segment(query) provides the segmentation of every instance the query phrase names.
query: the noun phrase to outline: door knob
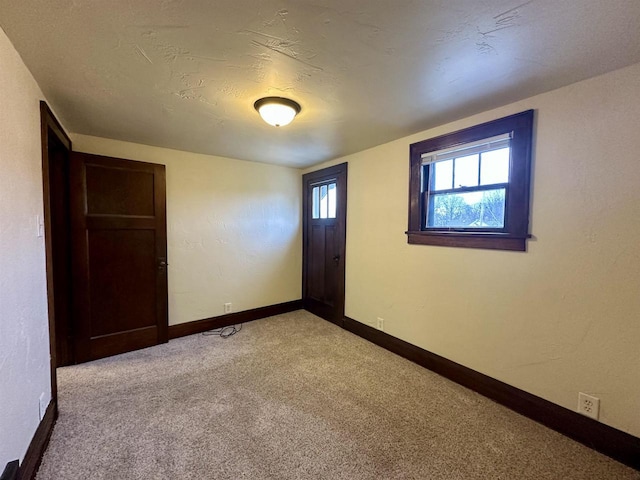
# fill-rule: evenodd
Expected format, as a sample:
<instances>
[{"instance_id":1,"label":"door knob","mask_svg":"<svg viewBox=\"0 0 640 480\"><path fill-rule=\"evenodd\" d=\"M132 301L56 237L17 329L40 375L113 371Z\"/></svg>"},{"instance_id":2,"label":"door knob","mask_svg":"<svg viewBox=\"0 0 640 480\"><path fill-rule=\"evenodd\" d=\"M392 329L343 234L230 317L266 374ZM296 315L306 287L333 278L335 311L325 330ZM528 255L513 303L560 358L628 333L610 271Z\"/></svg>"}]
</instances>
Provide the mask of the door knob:
<instances>
[{"instance_id":1,"label":"door knob","mask_svg":"<svg viewBox=\"0 0 640 480\"><path fill-rule=\"evenodd\" d=\"M166 266L167 268L168 264L164 258L160 258L159 260L158 258L158 269L161 273L162 272L166 271Z\"/></svg>"},{"instance_id":2,"label":"door knob","mask_svg":"<svg viewBox=\"0 0 640 480\"><path fill-rule=\"evenodd\" d=\"M337 264L338 264L340 259L340 255L338 254L337 254L333 256L333 261Z\"/></svg>"}]
</instances>

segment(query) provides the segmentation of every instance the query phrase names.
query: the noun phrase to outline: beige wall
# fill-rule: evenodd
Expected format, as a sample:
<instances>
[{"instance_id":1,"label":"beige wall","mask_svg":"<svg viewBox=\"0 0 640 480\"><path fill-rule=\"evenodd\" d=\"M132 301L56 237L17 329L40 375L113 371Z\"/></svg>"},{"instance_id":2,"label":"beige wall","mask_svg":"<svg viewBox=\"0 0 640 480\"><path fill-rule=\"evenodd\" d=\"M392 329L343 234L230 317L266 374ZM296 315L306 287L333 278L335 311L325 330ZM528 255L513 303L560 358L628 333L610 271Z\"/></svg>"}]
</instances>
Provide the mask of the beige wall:
<instances>
[{"instance_id":1,"label":"beige wall","mask_svg":"<svg viewBox=\"0 0 640 480\"><path fill-rule=\"evenodd\" d=\"M42 219L43 209L39 101L44 98L37 84L2 30L0 29L0 438L0 471L9 460L22 459L39 423L39 399L42 394L45 407L51 398L50 381L50 365L46 286L44 239L38 236L36 217Z\"/></svg>"},{"instance_id":2,"label":"beige wall","mask_svg":"<svg viewBox=\"0 0 640 480\"><path fill-rule=\"evenodd\" d=\"M190 153L82 135L72 135L74 150L166 165L167 181L168 251L169 275L169 321L170 325L222 315L224 303L231 302L236 312L301 298L301 228L300 224L301 190L300 171L296 169Z\"/></svg>"},{"instance_id":3,"label":"beige wall","mask_svg":"<svg viewBox=\"0 0 640 480\"><path fill-rule=\"evenodd\" d=\"M349 162L346 274L346 315L371 325L382 316L388 333L570 409L576 409L579 390L601 398L601 421L640 437L640 124L640 64L446 125L327 163ZM411 143L532 108L537 110L533 175L532 234L526 253L412 245L406 242L409 148Z\"/></svg>"}]
</instances>

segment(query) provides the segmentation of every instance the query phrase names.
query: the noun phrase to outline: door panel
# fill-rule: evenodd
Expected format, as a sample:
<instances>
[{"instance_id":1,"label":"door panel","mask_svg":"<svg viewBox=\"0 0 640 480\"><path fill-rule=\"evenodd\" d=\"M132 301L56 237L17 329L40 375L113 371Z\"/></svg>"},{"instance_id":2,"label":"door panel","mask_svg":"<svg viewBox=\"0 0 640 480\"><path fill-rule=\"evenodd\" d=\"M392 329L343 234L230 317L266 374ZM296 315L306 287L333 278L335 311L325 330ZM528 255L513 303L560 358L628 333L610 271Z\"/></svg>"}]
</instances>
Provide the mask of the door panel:
<instances>
[{"instance_id":1,"label":"door panel","mask_svg":"<svg viewBox=\"0 0 640 480\"><path fill-rule=\"evenodd\" d=\"M154 325L156 323L155 304L156 291L155 278L156 274L154 249L155 239L153 230L121 229L99 229L95 228L88 231L90 284L92 335L101 336Z\"/></svg>"},{"instance_id":2,"label":"door panel","mask_svg":"<svg viewBox=\"0 0 640 480\"><path fill-rule=\"evenodd\" d=\"M111 168L100 165L94 165L88 164L86 168L88 214L95 214L122 215L127 216L135 215L154 216L154 177L153 172L138 171L127 169Z\"/></svg>"},{"instance_id":3,"label":"door panel","mask_svg":"<svg viewBox=\"0 0 640 480\"><path fill-rule=\"evenodd\" d=\"M168 329L167 306L165 175L164 166L78 153L73 152L71 162L71 224L74 255L73 269L74 285L74 313L76 332L74 347L77 363L167 342Z\"/></svg>"},{"instance_id":4,"label":"door panel","mask_svg":"<svg viewBox=\"0 0 640 480\"><path fill-rule=\"evenodd\" d=\"M343 323L344 305L346 222L347 163L303 175L303 300L305 308L315 314L339 325Z\"/></svg>"},{"instance_id":5,"label":"door panel","mask_svg":"<svg viewBox=\"0 0 640 480\"><path fill-rule=\"evenodd\" d=\"M315 300L320 301L324 298L325 276L325 255L314 254L309 256L308 262L309 266L308 296ZM309 246L309 252L326 252L325 242L324 227L317 225L311 225L311 236Z\"/></svg>"}]
</instances>

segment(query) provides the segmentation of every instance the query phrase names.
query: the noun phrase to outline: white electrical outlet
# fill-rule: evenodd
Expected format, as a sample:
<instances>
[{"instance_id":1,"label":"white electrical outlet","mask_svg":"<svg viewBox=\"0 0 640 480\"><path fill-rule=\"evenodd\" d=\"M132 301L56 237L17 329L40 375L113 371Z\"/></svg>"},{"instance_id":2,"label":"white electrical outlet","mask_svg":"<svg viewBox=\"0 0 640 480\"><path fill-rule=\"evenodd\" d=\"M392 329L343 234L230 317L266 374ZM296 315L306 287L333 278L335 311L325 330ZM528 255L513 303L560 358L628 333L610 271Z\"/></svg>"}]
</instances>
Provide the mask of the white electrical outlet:
<instances>
[{"instance_id":1,"label":"white electrical outlet","mask_svg":"<svg viewBox=\"0 0 640 480\"><path fill-rule=\"evenodd\" d=\"M46 394L42 392L39 398L39 420L42 420L45 414L46 410L48 406L48 402L45 400L47 399Z\"/></svg>"},{"instance_id":2,"label":"white electrical outlet","mask_svg":"<svg viewBox=\"0 0 640 480\"><path fill-rule=\"evenodd\" d=\"M377 317L377 321L376 328L379 330L384 331L384 319L380 317Z\"/></svg>"},{"instance_id":3,"label":"white electrical outlet","mask_svg":"<svg viewBox=\"0 0 640 480\"><path fill-rule=\"evenodd\" d=\"M581 392L579 392L578 412L584 415L592 418L598 420L599 416L599 398L591 396Z\"/></svg>"},{"instance_id":4,"label":"white electrical outlet","mask_svg":"<svg viewBox=\"0 0 640 480\"><path fill-rule=\"evenodd\" d=\"M231 313L232 311L232 303L225 303L224 306L224 313Z\"/></svg>"}]
</instances>

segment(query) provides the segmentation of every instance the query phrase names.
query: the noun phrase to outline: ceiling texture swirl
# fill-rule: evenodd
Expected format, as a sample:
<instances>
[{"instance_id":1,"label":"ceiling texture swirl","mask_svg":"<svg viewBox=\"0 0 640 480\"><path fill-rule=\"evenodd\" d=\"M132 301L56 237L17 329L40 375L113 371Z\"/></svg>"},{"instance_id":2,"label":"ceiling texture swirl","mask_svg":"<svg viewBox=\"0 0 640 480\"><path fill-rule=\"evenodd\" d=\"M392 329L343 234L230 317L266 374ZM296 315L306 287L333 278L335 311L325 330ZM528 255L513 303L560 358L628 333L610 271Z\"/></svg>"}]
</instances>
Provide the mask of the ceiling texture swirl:
<instances>
[{"instance_id":1,"label":"ceiling texture swirl","mask_svg":"<svg viewBox=\"0 0 640 480\"><path fill-rule=\"evenodd\" d=\"M200 153L302 168L377 145L447 122L620 68L640 61L640 1L636 0L345 0L110 0L0 0L0 24L22 57L66 128L73 132ZM298 102L303 109L291 125L275 128L263 122L253 107L255 100L268 96L283 96Z\"/></svg>"}]
</instances>

